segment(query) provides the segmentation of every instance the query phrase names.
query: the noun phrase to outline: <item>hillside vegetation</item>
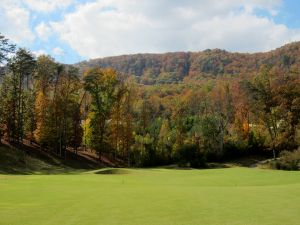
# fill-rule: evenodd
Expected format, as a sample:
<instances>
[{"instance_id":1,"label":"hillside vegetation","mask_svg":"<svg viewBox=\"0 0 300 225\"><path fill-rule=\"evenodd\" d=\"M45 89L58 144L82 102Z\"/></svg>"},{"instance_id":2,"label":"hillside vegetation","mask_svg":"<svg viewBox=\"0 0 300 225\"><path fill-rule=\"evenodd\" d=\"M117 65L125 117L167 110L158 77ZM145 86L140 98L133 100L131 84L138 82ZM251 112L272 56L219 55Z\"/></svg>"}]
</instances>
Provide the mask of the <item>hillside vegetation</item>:
<instances>
[{"instance_id":1,"label":"hillside vegetation","mask_svg":"<svg viewBox=\"0 0 300 225\"><path fill-rule=\"evenodd\" d=\"M83 149L95 155L99 164L116 166L121 165L139 167L175 164L183 167L206 168L210 162L232 160L243 157L261 156L275 159L284 153L284 160L273 167L284 169L299 169L299 154L293 152L299 148L300 142L300 64L299 43L292 43L270 52L253 54L230 53L222 50L209 50L193 53L142 54L107 58L85 62L75 65L62 65L49 56L42 55L37 58L29 51L22 48L17 49L0 35L2 56L0 63L5 64L4 73L1 77L0 92L0 138L15 146L27 142L64 159L68 159L70 151L79 156Z\"/></svg>"},{"instance_id":2,"label":"hillside vegetation","mask_svg":"<svg viewBox=\"0 0 300 225\"><path fill-rule=\"evenodd\" d=\"M180 82L187 78L199 79L210 78L214 78L220 76L249 76L257 73L262 65L271 65L279 69L296 68L300 66L300 42L295 42L269 52L249 54L245 53L233 53L218 49L207 50L200 52L179 52L160 54L143 54L127 55L95 59L75 64L82 70L92 67L112 68L121 73L136 76L138 81L143 84L168 83Z\"/></svg>"}]
</instances>

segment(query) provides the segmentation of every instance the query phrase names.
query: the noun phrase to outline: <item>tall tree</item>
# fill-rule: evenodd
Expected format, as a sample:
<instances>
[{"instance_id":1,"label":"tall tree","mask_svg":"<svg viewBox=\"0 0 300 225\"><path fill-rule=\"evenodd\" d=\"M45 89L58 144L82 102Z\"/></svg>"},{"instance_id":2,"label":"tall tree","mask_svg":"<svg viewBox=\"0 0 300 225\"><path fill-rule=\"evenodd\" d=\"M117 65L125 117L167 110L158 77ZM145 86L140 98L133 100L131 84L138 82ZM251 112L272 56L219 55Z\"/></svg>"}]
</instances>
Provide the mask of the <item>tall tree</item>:
<instances>
[{"instance_id":1,"label":"tall tree","mask_svg":"<svg viewBox=\"0 0 300 225\"><path fill-rule=\"evenodd\" d=\"M300 76L299 78L300 73L296 70L287 72L281 72L276 75L276 83L274 86L275 99L277 103L281 116L279 123L281 129L280 130L281 134L280 137L279 144L281 148L293 150L297 148L297 144L295 139L297 126L299 125L300 119Z\"/></svg>"},{"instance_id":2,"label":"tall tree","mask_svg":"<svg viewBox=\"0 0 300 225\"><path fill-rule=\"evenodd\" d=\"M99 160L101 160L102 152L105 151L105 144L106 129L109 118L113 107L116 101L117 97L116 88L119 83L116 72L111 69L92 68L86 71L84 78L84 86L85 90L89 92L92 97L91 108L91 119L90 124L92 132L92 142L93 146L99 154Z\"/></svg>"},{"instance_id":3,"label":"tall tree","mask_svg":"<svg viewBox=\"0 0 300 225\"><path fill-rule=\"evenodd\" d=\"M15 45L10 43L8 39L0 33L0 64L7 60L8 60L8 54L13 53L14 53L16 45L15 47Z\"/></svg>"},{"instance_id":4,"label":"tall tree","mask_svg":"<svg viewBox=\"0 0 300 225\"><path fill-rule=\"evenodd\" d=\"M223 84L221 83L217 83L211 94L212 96L212 103L213 101L212 109L212 113L215 114L219 121L219 147L219 154L223 154L224 144L224 139L227 132L227 128L229 124L229 123L233 122L234 110L230 88L228 83Z\"/></svg>"},{"instance_id":5,"label":"tall tree","mask_svg":"<svg viewBox=\"0 0 300 225\"><path fill-rule=\"evenodd\" d=\"M42 55L42 56L38 57L37 62L37 70L35 76L36 95L35 102L36 130L35 128L34 135L35 139L41 146L49 144L50 140L49 134L56 136L56 131L50 128L50 123L51 113L50 108L53 101L51 101L51 93L53 90L54 81L57 73L58 72L57 65L52 57ZM56 147L54 142L54 146L52 147Z\"/></svg>"},{"instance_id":6,"label":"tall tree","mask_svg":"<svg viewBox=\"0 0 300 225\"><path fill-rule=\"evenodd\" d=\"M257 122L262 121L268 132L271 142L271 147L273 154L274 160L276 157L276 145L278 140L279 134L279 127L280 115L278 105L275 98L276 94L274 90L274 78L270 66L263 66L259 75L254 78L253 82L248 82L244 84L247 91L250 97L250 101L252 105L252 110L257 116Z\"/></svg>"},{"instance_id":7,"label":"tall tree","mask_svg":"<svg viewBox=\"0 0 300 225\"><path fill-rule=\"evenodd\" d=\"M33 55L27 50L23 49L19 49L14 57L10 60L9 64L9 68L12 73L13 81L14 93L13 93L15 104L13 108L14 112L13 111L16 125L16 132L13 136L19 141L23 142L24 132L24 123L25 123L24 119L26 110L29 106L26 101L31 98L26 99L26 95L30 96L34 93L32 93L33 86L32 85L32 79L36 66L36 62Z\"/></svg>"},{"instance_id":8,"label":"tall tree","mask_svg":"<svg viewBox=\"0 0 300 225\"><path fill-rule=\"evenodd\" d=\"M0 139L4 136L6 136L6 139L10 142L14 141L13 140L14 134L16 133L16 129L15 114L14 115L15 109L15 102L13 84L13 80L11 74L6 74L6 75L3 80L0 87L0 97L1 101L0 108ZM9 110L6 109L11 109Z\"/></svg>"}]
</instances>

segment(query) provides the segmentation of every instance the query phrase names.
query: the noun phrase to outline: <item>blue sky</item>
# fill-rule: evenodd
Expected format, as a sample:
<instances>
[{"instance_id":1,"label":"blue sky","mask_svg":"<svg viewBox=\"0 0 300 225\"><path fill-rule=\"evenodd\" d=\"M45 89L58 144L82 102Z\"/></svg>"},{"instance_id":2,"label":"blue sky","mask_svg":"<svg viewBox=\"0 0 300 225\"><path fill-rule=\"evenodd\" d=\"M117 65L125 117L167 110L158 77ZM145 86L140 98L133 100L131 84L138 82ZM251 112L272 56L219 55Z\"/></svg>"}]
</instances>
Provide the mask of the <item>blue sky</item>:
<instances>
[{"instance_id":1,"label":"blue sky","mask_svg":"<svg viewBox=\"0 0 300 225\"><path fill-rule=\"evenodd\" d=\"M277 22L275 23L281 23L287 25L287 27L292 28L300 29L300 13L299 15L300 9L300 4L299 0L285 0L287 1L283 1L282 7L281 5L278 15L273 19Z\"/></svg>"},{"instance_id":2,"label":"blue sky","mask_svg":"<svg viewBox=\"0 0 300 225\"><path fill-rule=\"evenodd\" d=\"M19 46L28 48L37 55L44 54L50 54L58 61L65 63L72 63L93 58L127 54L151 52L156 53L174 51L198 51L210 48L219 48L236 52L251 52L268 51L290 42L300 40L300 0L159 0L29 0L0 0L0 17L4 19L0 20L0 32L13 41Z\"/></svg>"}]
</instances>

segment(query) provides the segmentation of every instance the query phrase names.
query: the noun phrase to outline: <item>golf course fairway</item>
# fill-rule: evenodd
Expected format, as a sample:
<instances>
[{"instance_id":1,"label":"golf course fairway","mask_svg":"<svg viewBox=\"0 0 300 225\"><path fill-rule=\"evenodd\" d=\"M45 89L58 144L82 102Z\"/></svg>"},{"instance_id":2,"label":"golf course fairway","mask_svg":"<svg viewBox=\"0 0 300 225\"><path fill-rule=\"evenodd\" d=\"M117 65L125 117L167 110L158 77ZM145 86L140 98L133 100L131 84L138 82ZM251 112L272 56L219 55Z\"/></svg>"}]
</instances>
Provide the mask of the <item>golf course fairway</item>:
<instances>
[{"instance_id":1,"label":"golf course fairway","mask_svg":"<svg viewBox=\"0 0 300 225\"><path fill-rule=\"evenodd\" d=\"M45 175L0 175L0 225L141 225L216 225L295 225L300 224L300 172L280 171L252 168L241 168L190 170L164 169L157 168L153 169L104 169L96 171L75 172L71 174Z\"/></svg>"}]
</instances>

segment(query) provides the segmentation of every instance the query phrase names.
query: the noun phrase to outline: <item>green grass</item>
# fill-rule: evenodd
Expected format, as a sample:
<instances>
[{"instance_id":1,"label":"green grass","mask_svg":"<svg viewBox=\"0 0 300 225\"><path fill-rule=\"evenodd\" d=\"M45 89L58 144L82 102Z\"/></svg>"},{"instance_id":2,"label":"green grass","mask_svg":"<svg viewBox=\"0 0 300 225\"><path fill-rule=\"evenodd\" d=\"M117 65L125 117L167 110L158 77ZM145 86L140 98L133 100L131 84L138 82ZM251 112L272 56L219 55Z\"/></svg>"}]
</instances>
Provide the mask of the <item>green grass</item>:
<instances>
[{"instance_id":1,"label":"green grass","mask_svg":"<svg viewBox=\"0 0 300 225\"><path fill-rule=\"evenodd\" d=\"M270 224L287 225L300 224L300 172L295 172L240 168L231 168L229 169L192 170L158 169L110 169L73 174L57 175L0 175L0 224L7 225L61 225L95 225L99 224L108 225L194 225L200 224L207 225L214 224L227 225L266 225Z\"/></svg>"}]
</instances>

